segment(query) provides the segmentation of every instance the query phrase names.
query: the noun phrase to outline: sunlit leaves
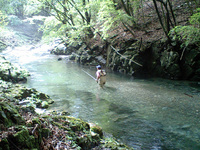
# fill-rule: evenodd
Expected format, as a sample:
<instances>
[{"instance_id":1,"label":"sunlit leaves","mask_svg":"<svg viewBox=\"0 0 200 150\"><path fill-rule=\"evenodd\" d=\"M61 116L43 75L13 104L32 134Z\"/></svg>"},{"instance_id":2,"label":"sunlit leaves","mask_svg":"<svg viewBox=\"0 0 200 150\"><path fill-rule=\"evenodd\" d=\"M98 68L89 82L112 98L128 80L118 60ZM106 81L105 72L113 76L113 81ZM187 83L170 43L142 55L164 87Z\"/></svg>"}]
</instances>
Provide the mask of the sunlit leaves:
<instances>
[{"instance_id":1,"label":"sunlit leaves","mask_svg":"<svg viewBox=\"0 0 200 150\"><path fill-rule=\"evenodd\" d=\"M133 14L138 10L140 1L139 0L129 1L129 6L127 9L132 13L128 13L123 9L118 9L115 7L119 4L109 0L93 0L89 1L81 0L67 0L69 1L61 0L38 0L45 5L51 7L51 12L55 17L63 25L57 26L57 33L53 30L49 30L45 26L44 30L46 30L45 33L49 32L53 32L48 34L54 35L62 33L62 35L66 35L69 41L73 41L75 42L79 41L80 37L83 38L87 36L87 34L91 34L92 31L94 35L101 35L101 38L105 39L110 36L110 35L114 29L125 23L126 25L131 26L135 23L136 19L135 19ZM58 31L65 31L63 33ZM48 25L47 21L45 24Z\"/></svg>"},{"instance_id":2,"label":"sunlit leaves","mask_svg":"<svg viewBox=\"0 0 200 150\"><path fill-rule=\"evenodd\" d=\"M191 16L190 23L193 24L191 25L185 26L177 26L170 31L170 35L172 36L173 40L178 40L183 42L182 47L187 47L189 45L194 45L192 44L199 46L200 46L200 26L199 28L200 22L200 13L198 11L200 11L200 9L198 9L197 8L197 13ZM193 27L192 25L194 25Z\"/></svg>"},{"instance_id":3,"label":"sunlit leaves","mask_svg":"<svg viewBox=\"0 0 200 150\"><path fill-rule=\"evenodd\" d=\"M196 13L191 16L190 23L194 25L198 25L199 28L200 26L200 8L198 8L197 11L197 13Z\"/></svg>"},{"instance_id":4,"label":"sunlit leaves","mask_svg":"<svg viewBox=\"0 0 200 150\"><path fill-rule=\"evenodd\" d=\"M121 23L124 22L131 24L134 22L134 18L126 13L121 9L118 9L118 10L115 8L116 4L111 1L102 1L100 4L100 8L98 14L98 22L96 23L100 24L100 29L99 29L102 33L102 37L105 39L110 36L109 33L110 32L117 27L120 26Z\"/></svg>"},{"instance_id":5,"label":"sunlit leaves","mask_svg":"<svg viewBox=\"0 0 200 150\"><path fill-rule=\"evenodd\" d=\"M36 14L40 12L43 6L42 3L38 2L40 1L34 0L28 0L27 3L26 7L25 8L25 14L28 15Z\"/></svg>"},{"instance_id":6,"label":"sunlit leaves","mask_svg":"<svg viewBox=\"0 0 200 150\"><path fill-rule=\"evenodd\" d=\"M172 30L171 29L170 34L175 33L173 37L174 40L178 39L179 40L183 42L182 47L186 47L191 44L197 44L195 45L200 46L200 29L192 26L177 26Z\"/></svg>"},{"instance_id":7,"label":"sunlit leaves","mask_svg":"<svg viewBox=\"0 0 200 150\"><path fill-rule=\"evenodd\" d=\"M55 17L51 16L52 17L48 17L45 22L41 29L42 31L43 29L43 39L48 41L48 40L53 38L51 37L56 38L64 35L60 34L63 32L61 31L60 33L60 28L62 25L62 23L58 21Z\"/></svg>"}]
</instances>

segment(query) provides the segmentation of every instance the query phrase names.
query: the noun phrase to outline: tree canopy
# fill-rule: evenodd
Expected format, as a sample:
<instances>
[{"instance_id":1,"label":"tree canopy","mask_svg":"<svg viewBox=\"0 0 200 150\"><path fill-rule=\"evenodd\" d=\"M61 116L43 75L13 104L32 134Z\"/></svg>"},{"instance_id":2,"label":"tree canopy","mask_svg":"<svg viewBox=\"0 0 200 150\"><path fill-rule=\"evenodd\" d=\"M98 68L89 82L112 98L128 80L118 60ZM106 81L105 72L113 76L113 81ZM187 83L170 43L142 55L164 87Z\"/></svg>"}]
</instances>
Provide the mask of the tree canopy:
<instances>
[{"instance_id":1,"label":"tree canopy","mask_svg":"<svg viewBox=\"0 0 200 150\"><path fill-rule=\"evenodd\" d=\"M40 14L45 14L47 18L45 22L43 27L41 28L44 32L44 37L46 38L53 39L50 37L61 37L64 41L68 41L70 43L80 43L88 40L93 37L98 36L105 41L109 37L115 37L119 34L116 30L121 30L124 34L129 33L134 37L136 35L135 31L141 30L142 31L149 32L147 28L148 24L155 21L155 16L157 16L157 22L159 22L165 36L170 40L169 33L174 27L178 33L178 29L187 30L193 30L195 33L198 28L199 30L199 25L194 25L192 29L181 28L177 27L179 24L176 17L181 16L177 11L181 7L186 8L193 15L190 22L193 24L197 23L198 14L193 11L194 9L199 7L200 3L198 0L181 0L178 2L170 0L152 0L154 1L146 0L11 0L0 0L1 15L15 15L22 18L28 15L29 16Z\"/></svg>"}]
</instances>

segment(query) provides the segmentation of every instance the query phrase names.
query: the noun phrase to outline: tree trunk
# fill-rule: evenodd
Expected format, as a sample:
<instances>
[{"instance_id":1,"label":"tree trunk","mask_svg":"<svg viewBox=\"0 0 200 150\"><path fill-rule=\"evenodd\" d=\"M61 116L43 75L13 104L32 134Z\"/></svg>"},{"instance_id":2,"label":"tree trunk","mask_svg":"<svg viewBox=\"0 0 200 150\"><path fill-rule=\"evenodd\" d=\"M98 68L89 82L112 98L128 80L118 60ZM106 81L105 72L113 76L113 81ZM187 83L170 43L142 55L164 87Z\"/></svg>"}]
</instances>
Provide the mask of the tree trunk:
<instances>
[{"instance_id":1,"label":"tree trunk","mask_svg":"<svg viewBox=\"0 0 200 150\"><path fill-rule=\"evenodd\" d=\"M162 0L158 0L161 4L163 4L164 7L166 12L166 20L165 18L166 22L164 26L162 19L162 18L158 9L158 7L156 1L156 0L153 0L154 6L156 10L157 15L162 28L169 42L171 41L171 40L168 34L170 30L170 17L168 9L166 3L165 4ZM166 29L165 27L166 24Z\"/></svg>"}]
</instances>

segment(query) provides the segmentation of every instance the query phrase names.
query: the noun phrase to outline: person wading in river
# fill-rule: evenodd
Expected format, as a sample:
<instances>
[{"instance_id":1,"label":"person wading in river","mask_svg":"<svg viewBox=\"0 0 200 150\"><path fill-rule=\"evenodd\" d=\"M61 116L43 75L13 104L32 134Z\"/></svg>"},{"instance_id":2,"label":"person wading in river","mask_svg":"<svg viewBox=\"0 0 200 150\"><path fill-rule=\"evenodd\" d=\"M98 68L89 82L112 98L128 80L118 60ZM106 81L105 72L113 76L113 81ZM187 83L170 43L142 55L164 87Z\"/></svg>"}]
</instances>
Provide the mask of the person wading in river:
<instances>
[{"instance_id":1,"label":"person wading in river","mask_svg":"<svg viewBox=\"0 0 200 150\"><path fill-rule=\"evenodd\" d=\"M102 88L103 86L106 82L106 72L103 70L102 70L100 65L96 66L97 69L96 74L96 82L99 83L99 84Z\"/></svg>"}]
</instances>

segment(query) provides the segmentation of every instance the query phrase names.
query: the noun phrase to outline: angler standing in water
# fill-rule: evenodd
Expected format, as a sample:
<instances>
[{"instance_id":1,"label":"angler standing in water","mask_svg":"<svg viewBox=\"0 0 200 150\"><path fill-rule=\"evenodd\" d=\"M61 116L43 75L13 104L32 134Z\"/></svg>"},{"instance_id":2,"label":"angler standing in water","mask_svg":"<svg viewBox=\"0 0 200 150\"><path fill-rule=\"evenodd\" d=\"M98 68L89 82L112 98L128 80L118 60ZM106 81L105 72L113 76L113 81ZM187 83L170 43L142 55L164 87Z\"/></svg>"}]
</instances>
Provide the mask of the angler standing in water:
<instances>
[{"instance_id":1,"label":"angler standing in water","mask_svg":"<svg viewBox=\"0 0 200 150\"><path fill-rule=\"evenodd\" d=\"M102 88L103 86L106 82L106 72L103 70L102 70L100 65L96 66L97 69L96 74L96 82L99 83L99 84Z\"/></svg>"}]
</instances>

